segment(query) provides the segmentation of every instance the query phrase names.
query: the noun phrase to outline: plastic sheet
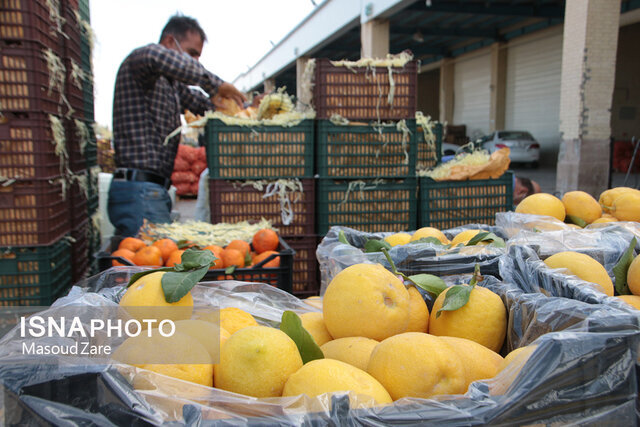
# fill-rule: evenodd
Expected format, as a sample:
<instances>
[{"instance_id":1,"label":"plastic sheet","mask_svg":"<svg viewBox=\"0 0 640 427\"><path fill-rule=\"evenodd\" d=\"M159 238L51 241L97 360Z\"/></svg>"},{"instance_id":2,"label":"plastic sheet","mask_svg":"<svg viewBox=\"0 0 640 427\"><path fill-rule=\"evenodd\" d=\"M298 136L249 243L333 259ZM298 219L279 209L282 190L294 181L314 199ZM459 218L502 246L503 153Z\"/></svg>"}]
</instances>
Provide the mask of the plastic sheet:
<instances>
[{"instance_id":1,"label":"plastic sheet","mask_svg":"<svg viewBox=\"0 0 640 427\"><path fill-rule=\"evenodd\" d=\"M427 243L394 246L389 253L398 270L408 275L422 273L426 273L439 276L469 273L473 272L475 265L480 264L482 274L499 276L498 258L505 253L505 249L491 245L479 245L474 247L445 249L438 245ZM321 274L321 287L320 294L324 295L326 288L334 276L347 267L359 263L379 263L386 267L391 268L383 253L364 253L362 249L367 240L374 238L380 239L396 233L390 232L369 233L342 226L332 226L318 246L316 253ZM491 232L502 238L506 238L501 228L484 224L469 224L464 226L441 231L450 239L460 232L470 229L480 229ZM341 230L350 244L344 244L337 239Z\"/></svg>"},{"instance_id":2,"label":"plastic sheet","mask_svg":"<svg viewBox=\"0 0 640 427\"><path fill-rule=\"evenodd\" d=\"M17 357L7 340L16 341L15 334L0 340L0 380L3 385L3 409L5 424L128 425L274 425L378 425L432 423L447 425L521 424L592 424L635 425L635 404L637 393L635 363L640 334L634 318L626 313L610 307L561 298L552 298L539 294L526 294L513 285L503 283L492 277L486 277L482 284L501 296L510 314L505 351L532 342L537 347L528 360L512 365L493 379L474 382L465 395L442 396L432 399L404 398L388 406L365 409L354 409L346 393L309 398L302 396L287 398L256 399L189 383L132 367L110 365L62 364L56 360L28 366L7 362ZM314 309L281 290L266 285L237 282L202 283L194 289L195 305L215 304L240 306L250 312L262 323L273 323L283 310L309 311ZM56 306L76 304L115 304L123 285L116 283L127 278L135 269L117 267L85 282L88 288L74 287L69 295L57 301ZM445 278L450 284L467 282L470 276L453 276ZM146 384L135 391L132 384ZM625 330L620 323L630 325Z\"/></svg>"}]
</instances>

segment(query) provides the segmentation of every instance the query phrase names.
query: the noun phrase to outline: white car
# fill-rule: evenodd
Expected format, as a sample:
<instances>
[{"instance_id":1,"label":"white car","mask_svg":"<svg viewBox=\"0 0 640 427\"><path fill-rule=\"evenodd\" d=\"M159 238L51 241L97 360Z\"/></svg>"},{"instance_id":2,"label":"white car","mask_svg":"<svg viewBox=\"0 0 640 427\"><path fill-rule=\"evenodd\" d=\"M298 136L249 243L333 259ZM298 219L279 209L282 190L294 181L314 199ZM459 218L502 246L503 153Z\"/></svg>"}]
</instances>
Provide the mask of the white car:
<instances>
[{"instance_id":1,"label":"white car","mask_svg":"<svg viewBox=\"0 0 640 427\"><path fill-rule=\"evenodd\" d=\"M510 150L510 159L512 162L525 163L535 168L538 166L540 157L540 145L529 132L523 131L500 130L493 133L480 139L475 143L480 143L481 147L492 153L507 146Z\"/></svg>"}]
</instances>

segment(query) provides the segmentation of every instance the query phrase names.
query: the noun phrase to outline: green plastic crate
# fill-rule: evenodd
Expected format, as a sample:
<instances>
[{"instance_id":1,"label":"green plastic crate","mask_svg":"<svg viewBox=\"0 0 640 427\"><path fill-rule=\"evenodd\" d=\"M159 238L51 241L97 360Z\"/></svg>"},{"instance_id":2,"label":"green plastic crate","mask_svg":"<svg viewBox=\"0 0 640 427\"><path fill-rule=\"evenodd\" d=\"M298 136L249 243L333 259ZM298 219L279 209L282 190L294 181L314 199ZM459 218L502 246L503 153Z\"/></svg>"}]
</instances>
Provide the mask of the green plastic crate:
<instances>
[{"instance_id":1,"label":"green plastic crate","mask_svg":"<svg viewBox=\"0 0 640 427\"><path fill-rule=\"evenodd\" d=\"M328 120L318 120L316 138L318 173L321 177L378 177L411 176L415 175L416 159L416 124L415 120L405 120L407 132L398 129L396 125L380 126L368 124L354 125L337 125Z\"/></svg>"},{"instance_id":2,"label":"green plastic crate","mask_svg":"<svg viewBox=\"0 0 640 427\"><path fill-rule=\"evenodd\" d=\"M406 178L380 179L337 180L332 178L319 178L317 202L317 211L318 231L319 235L325 235L331 226L341 225L368 232L393 231L397 232L416 229L417 219L417 179L413 177Z\"/></svg>"},{"instance_id":3,"label":"green plastic crate","mask_svg":"<svg viewBox=\"0 0 640 427\"><path fill-rule=\"evenodd\" d=\"M48 246L17 248L0 248L0 306L44 306L49 305L72 285L72 271L71 248L67 239L61 239L55 244Z\"/></svg>"},{"instance_id":4,"label":"green plastic crate","mask_svg":"<svg viewBox=\"0 0 640 427\"><path fill-rule=\"evenodd\" d=\"M209 120L205 128L206 151L210 178L241 179L269 179L313 177L314 153L314 131L313 120L303 120L298 125L289 127L275 126L248 126L226 125L220 119Z\"/></svg>"},{"instance_id":5,"label":"green plastic crate","mask_svg":"<svg viewBox=\"0 0 640 427\"><path fill-rule=\"evenodd\" d=\"M436 123L433 129L433 133L435 137L434 143L430 144L426 141L424 133L421 126L417 126L417 152L416 169L419 170L433 168L442 161L442 151L443 127L441 123Z\"/></svg>"},{"instance_id":6,"label":"green plastic crate","mask_svg":"<svg viewBox=\"0 0 640 427\"><path fill-rule=\"evenodd\" d=\"M435 181L430 178L424 177L419 177L419 227L429 226L443 230L471 223L495 224L495 213L513 210L513 175L512 171L507 171L502 177L495 179L463 181Z\"/></svg>"}]
</instances>

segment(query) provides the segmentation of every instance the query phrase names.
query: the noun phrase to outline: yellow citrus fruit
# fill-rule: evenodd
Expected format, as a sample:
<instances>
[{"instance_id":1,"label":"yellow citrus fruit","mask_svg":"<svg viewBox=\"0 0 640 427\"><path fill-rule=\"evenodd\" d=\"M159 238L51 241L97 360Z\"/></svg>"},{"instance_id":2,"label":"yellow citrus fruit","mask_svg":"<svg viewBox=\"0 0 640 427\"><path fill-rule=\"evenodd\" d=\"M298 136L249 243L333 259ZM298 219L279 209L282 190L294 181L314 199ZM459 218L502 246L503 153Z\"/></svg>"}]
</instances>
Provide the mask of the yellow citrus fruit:
<instances>
[{"instance_id":1,"label":"yellow citrus fruit","mask_svg":"<svg viewBox=\"0 0 640 427\"><path fill-rule=\"evenodd\" d=\"M439 338L451 346L462 362L464 369L467 386L475 381L494 377L499 372L502 367L504 360L499 354L473 341L467 339L454 337L442 336Z\"/></svg>"},{"instance_id":2,"label":"yellow citrus fruit","mask_svg":"<svg viewBox=\"0 0 640 427\"><path fill-rule=\"evenodd\" d=\"M558 269L563 268L568 270L574 275L585 281L598 284L600 285L606 295L613 296L614 290L612 281L604 267L598 261L587 255L572 251L563 251L555 254L549 257L544 261L547 266L553 269Z\"/></svg>"},{"instance_id":3,"label":"yellow citrus fruit","mask_svg":"<svg viewBox=\"0 0 640 427\"><path fill-rule=\"evenodd\" d=\"M577 217L589 224L602 216L602 209L599 203L589 194L583 191L571 191L564 194L562 201L565 207L566 215L569 215Z\"/></svg>"},{"instance_id":4,"label":"yellow citrus fruit","mask_svg":"<svg viewBox=\"0 0 640 427\"><path fill-rule=\"evenodd\" d=\"M387 338L375 347L371 355L367 371L382 384L394 400L406 397L428 398L432 396L444 394L457 394L465 392L466 377L461 360L451 347L439 338L428 334L416 332L407 332Z\"/></svg>"},{"instance_id":5,"label":"yellow citrus fruit","mask_svg":"<svg viewBox=\"0 0 640 427\"><path fill-rule=\"evenodd\" d=\"M427 333L429 320L429 311L425 301L419 291L413 286L408 286L408 290L410 298L409 307L409 323L406 332L422 332Z\"/></svg>"},{"instance_id":6,"label":"yellow citrus fruit","mask_svg":"<svg viewBox=\"0 0 640 427\"><path fill-rule=\"evenodd\" d=\"M528 196L519 203L516 207L515 212L520 213L550 216L556 218L561 221L564 221L566 214L564 205L560 199L548 193L537 193Z\"/></svg>"},{"instance_id":7,"label":"yellow citrus fruit","mask_svg":"<svg viewBox=\"0 0 640 427\"><path fill-rule=\"evenodd\" d=\"M323 300L323 313L325 323L332 337L337 338L353 336L361 336L379 340L405 331L409 321L409 294L401 280L379 264L355 264L343 270L334 277L327 287Z\"/></svg>"},{"instance_id":8,"label":"yellow citrus fruit","mask_svg":"<svg viewBox=\"0 0 640 427\"><path fill-rule=\"evenodd\" d=\"M162 319L181 320L190 318L193 310L193 298L190 291L178 301L174 303L169 303L166 301L161 281L166 272L154 272L141 277L130 286L120 300L120 306L127 307L127 311L136 319Z\"/></svg>"},{"instance_id":9,"label":"yellow citrus fruit","mask_svg":"<svg viewBox=\"0 0 640 427\"><path fill-rule=\"evenodd\" d=\"M386 404L392 402L391 396L377 380L365 371L338 360L330 359L318 359L309 362L289 377L284 387L282 397L304 395L314 397L325 393L350 391L360 396L359 400L354 396L350 396L351 406L372 406Z\"/></svg>"},{"instance_id":10,"label":"yellow citrus fruit","mask_svg":"<svg viewBox=\"0 0 640 427\"><path fill-rule=\"evenodd\" d=\"M500 370L502 370L512 363L516 361L523 364L526 362L537 346L535 345L530 345L528 346L524 346L513 350L505 356L503 363Z\"/></svg>"},{"instance_id":11,"label":"yellow citrus fruit","mask_svg":"<svg viewBox=\"0 0 640 427\"><path fill-rule=\"evenodd\" d=\"M636 256L631 263L627 272L627 282L630 290L632 294L636 295L640 295L640 256Z\"/></svg>"},{"instance_id":12,"label":"yellow citrus fruit","mask_svg":"<svg viewBox=\"0 0 640 427\"><path fill-rule=\"evenodd\" d=\"M202 344L211 356L211 360L215 362L219 360L220 353L220 349L224 341L229 337L229 333L224 329L218 327L213 323L202 320L192 319L175 321L176 331L190 336Z\"/></svg>"},{"instance_id":13,"label":"yellow citrus fruit","mask_svg":"<svg viewBox=\"0 0 640 427\"><path fill-rule=\"evenodd\" d=\"M283 387L290 375L302 367L303 363L297 347L293 340L283 332L278 329L264 326L251 326L242 329L231 335L222 347L220 363L214 366L214 379L215 387L225 390L255 397L277 397L282 395Z\"/></svg>"},{"instance_id":14,"label":"yellow citrus fruit","mask_svg":"<svg viewBox=\"0 0 640 427\"><path fill-rule=\"evenodd\" d=\"M337 339L327 342L320 347L325 357L325 358L339 360L366 371L369 361L371 353L375 347L379 342L370 338L360 337L346 337Z\"/></svg>"},{"instance_id":15,"label":"yellow citrus fruit","mask_svg":"<svg viewBox=\"0 0 640 427\"><path fill-rule=\"evenodd\" d=\"M415 241L423 238L434 237L444 244L448 244L449 240L439 229L432 227L424 227L415 231L411 237L410 241Z\"/></svg>"},{"instance_id":16,"label":"yellow citrus fruit","mask_svg":"<svg viewBox=\"0 0 640 427\"><path fill-rule=\"evenodd\" d=\"M326 327L323 317L322 313L318 312L307 312L309 313L304 313L299 316L301 320L303 327L311 334L315 341L318 346L320 346L329 341L333 339Z\"/></svg>"},{"instance_id":17,"label":"yellow citrus fruit","mask_svg":"<svg viewBox=\"0 0 640 427\"><path fill-rule=\"evenodd\" d=\"M251 326L257 326L258 324L254 317L250 313L235 307L226 307L221 309L220 310L220 325L232 335L239 330Z\"/></svg>"},{"instance_id":18,"label":"yellow citrus fruit","mask_svg":"<svg viewBox=\"0 0 640 427\"><path fill-rule=\"evenodd\" d=\"M436 299L432 308L429 321L429 333L438 336L449 336L470 339L496 352L500 351L506 334L507 320L506 309L500 297L489 289L476 285L471 292L467 303L459 309L452 311L443 311L438 318L436 313L442 307L447 294L452 288L443 291Z\"/></svg>"},{"instance_id":19,"label":"yellow citrus fruit","mask_svg":"<svg viewBox=\"0 0 640 427\"><path fill-rule=\"evenodd\" d=\"M151 337L144 334L134 337L127 338L115 351L113 355L114 360L165 375L211 387L213 383L213 367L209 353L205 347L196 339L186 334L178 332L176 328L175 334L165 338L155 331Z\"/></svg>"},{"instance_id":20,"label":"yellow citrus fruit","mask_svg":"<svg viewBox=\"0 0 640 427\"><path fill-rule=\"evenodd\" d=\"M407 233L398 233L391 235L384 238L384 240L392 246L404 245L408 243L411 239L411 235Z\"/></svg>"},{"instance_id":21,"label":"yellow citrus fruit","mask_svg":"<svg viewBox=\"0 0 640 427\"><path fill-rule=\"evenodd\" d=\"M474 237L479 233L484 230L464 230L456 235L451 241L451 246L455 246L459 244L463 244L465 245ZM480 244L487 244L487 242L483 242Z\"/></svg>"},{"instance_id":22,"label":"yellow citrus fruit","mask_svg":"<svg viewBox=\"0 0 640 427\"><path fill-rule=\"evenodd\" d=\"M617 187L615 188L606 190L602 192L598 200L601 205L604 212L609 213L615 199L623 194L631 192L631 193L638 192L638 190L632 188L626 187Z\"/></svg>"},{"instance_id":23,"label":"yellow citrus fruit","mask_svg":"<svg viewBox=\"0 0 640 427\"><path fill-rule=\"evenodd\" d=\"M640 192L627 192L614 199L611 212L614 217L620 221L631 221L640 222Z\"/></svg>"},{"instance_id":24,"label":"yellow citrus fruit","mask_svg":"<svg viewBox=\"0 0 640 427\"><path fill-rule=\"evenodd\" d=\"M319 309L322 309L322 298L318 296L312 296L302 300L302 301L307 304Z\"/></svg>"},{"instance_id":25,"label":"yellow citrus fruit","mask_svg":"<svg viewBox=\"0 0 640 427\"><path fill-rule=\"evenodd\" d=\"M605 217L603 216L593 221L591 224L596 224L613 222L617 222L618 221L614 218L610 217Z\"/></svg>"},{"instance_id":26,"label":"yellow citrus fruit","mask_svg":"<svg viewBox=\"0 0 640 427\"><path fill-rule=\"evenodd\" d=\"M636 309L640 310L640 296L634 295L619 295L617 297L629 305Z\"/></svg>"}]
</instances>

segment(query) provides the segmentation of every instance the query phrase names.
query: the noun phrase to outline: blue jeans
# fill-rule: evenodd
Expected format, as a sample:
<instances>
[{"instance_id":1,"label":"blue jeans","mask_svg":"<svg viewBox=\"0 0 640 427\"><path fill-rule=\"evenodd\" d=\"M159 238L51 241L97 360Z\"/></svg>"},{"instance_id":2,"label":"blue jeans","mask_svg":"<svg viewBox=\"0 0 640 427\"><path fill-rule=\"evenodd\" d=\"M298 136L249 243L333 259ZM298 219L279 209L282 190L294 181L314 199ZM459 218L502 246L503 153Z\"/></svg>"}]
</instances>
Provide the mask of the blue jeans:
<instances>
[{"instance_id":1,"label":"blue jeans","mask_svg":"<svg viewBox=\"0 0 640 427\"><path fill-rule=\"evenodd\" d=\"M126 237L131 236L136 236L145 219L152 223L171 223L171 200L166 189L158 184L147 182L113 180L110 185L108 201L108 212L109 218L116 230L116 234Z\"/></svg>"}]
</instances>

